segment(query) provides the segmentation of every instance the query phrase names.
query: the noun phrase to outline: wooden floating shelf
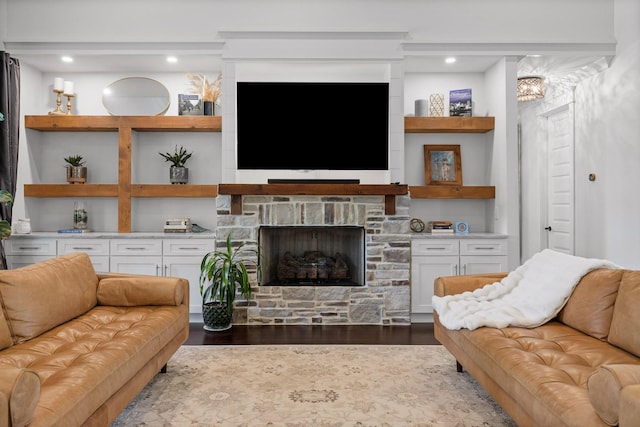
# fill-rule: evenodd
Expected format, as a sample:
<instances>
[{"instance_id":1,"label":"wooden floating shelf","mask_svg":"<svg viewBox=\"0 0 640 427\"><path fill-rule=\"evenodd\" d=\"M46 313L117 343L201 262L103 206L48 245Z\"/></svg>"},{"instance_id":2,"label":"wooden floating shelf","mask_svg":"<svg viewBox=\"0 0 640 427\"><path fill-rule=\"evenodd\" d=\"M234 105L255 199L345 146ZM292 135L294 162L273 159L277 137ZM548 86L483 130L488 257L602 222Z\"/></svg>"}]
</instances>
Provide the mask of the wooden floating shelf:
<instances>
[{"instance_id":1,"label":"wooden floating shelf","mask_svg":"<svg viewBox=\"0 0 640 427\"><path fill-rule=\"evenodd\" d=\"M428 186L410 186L409 189L410 197L414 199L495 199L495 186L460 186L438 185L430 185Z\"/></svg>"},{"instance_id":2,"label":"wooden floating shelf","mask_svg":"<svg viewBox=\"0 0 640 427\"><path fill-rule=\"evenodd\" d=\"M81 116L69 115L63 116L48 115L44 116L25 116L25 128L41 131L86 132L116 132L122 129L130 129L141 132L220 132L222 127L222 118L218 116Z\"/></svg>"},{"instance_id":3,"label":"wooden floating shelf","mask_svg":"<svg viewBox=\"0 0 640 427\"><path fill-rule=\"evenodd\" d=\"M457 117L404 117L405 133L485 133L494 130L495 124L495 117Z\"/></svg>"},{"instance_id":4,"label":"wooden floating shelf","mask_svg":"<svg viewBox=\"0 0 640 427\"><path fill-rule=\"evenodd\" d=\"M219 194L231 195L231 214L242 214L242 196L247 195L325 195L329 196L334 195L380 195L385 197L385 214L390 215L394 215L396 210L395 205L395 196L408 194L408 186L403 184L376 185L346 184L219 184L218 189Z\"/></svg>"},{"instance_id":5,"label":"wooden floating shelf","mask_svg":"<svg viewBox=\"0 0 640 427\"><path fill-rule=\"evenodd\" d=\"M24 195L27 197L116 197L118 194L118 186L115 184L24 184Z\"/></svg>"},{"instance_id":6,"label":"wooden floating shelf","mask_svg":"<svg viewBox=\"0 0 640 427\"><path fill-rule=\"evenodd\" d=\"M131 197L146 198L158 197L193 198L215 198L218 194L217 185L191 185L193 184L178 185L132 184L131 187Z\"/></svg>"}]
</instances>

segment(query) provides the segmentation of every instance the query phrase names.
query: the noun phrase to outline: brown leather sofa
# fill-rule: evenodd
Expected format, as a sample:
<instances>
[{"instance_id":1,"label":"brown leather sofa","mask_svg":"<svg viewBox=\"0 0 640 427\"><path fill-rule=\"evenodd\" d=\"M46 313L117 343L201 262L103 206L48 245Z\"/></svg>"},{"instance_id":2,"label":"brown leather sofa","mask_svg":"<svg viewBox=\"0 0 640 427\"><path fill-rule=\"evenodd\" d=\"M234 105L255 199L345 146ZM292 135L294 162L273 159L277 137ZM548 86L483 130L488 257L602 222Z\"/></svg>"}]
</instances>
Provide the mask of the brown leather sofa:
<instances>
[{"instance_id":1,"label":"brown leather sofa","mask_svg":"<svg viewBox=\"0 0 640 427\"><path fill-rule=\"evenodd\" d=\"M18 269L0 271L0 426L108 426L155 375L165 367L167 362L188 337L189 327L188 280L178 278L116 274L96 274L88 256L83 253L74 253Z\"/></svg>"},{"instance_id":2,"label":"brown leather sofa","mask_svg":"<svg viewBox=\"0 0 640 427\"><path fill-rule=\"evenodd\" d=\"M580 427L616 425L623 427L640 426L640 311L640 271L598 269L584 276L557 317L547 323L534 328L507 327L502 329L481 327L471 331L467 329L451 330L445 328L434 313L435 336L457 360L459 371L465 369L494 398L519 426L567 426ZM442 296L469 291L499 280L507 274L497 274L442 277L435 280L434 295Z\"/></svg>"}]
</instances>

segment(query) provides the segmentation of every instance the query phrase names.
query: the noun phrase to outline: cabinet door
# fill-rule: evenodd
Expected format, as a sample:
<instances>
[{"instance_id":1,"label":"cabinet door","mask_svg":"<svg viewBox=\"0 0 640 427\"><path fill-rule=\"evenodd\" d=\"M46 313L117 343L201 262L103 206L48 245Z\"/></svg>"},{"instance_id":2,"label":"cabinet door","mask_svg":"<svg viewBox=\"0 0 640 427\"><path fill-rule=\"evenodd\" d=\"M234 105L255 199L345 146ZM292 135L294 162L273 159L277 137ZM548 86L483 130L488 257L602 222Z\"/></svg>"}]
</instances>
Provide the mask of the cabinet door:
<instances>
[{"instance_id":1,"label":"cabinet door","mask_svg":"<svg viewBox=\"0 0 640 427\"><path fill-rule=\"evenodd\" d=\"M58 256L75 252L83 252L88 254L89 256L95 271L99 273L103 273L108 272L110 267L109 262L109 239L59 239L57 243Z\"/></svg>"},{"instance_id":2,"label":"cabinet door","mask_svg":"<svg viewBox=\"0 0 640 427\"><path fill-rule=\"evenodd\" d=\"M6 255L7 264L7 268L10 270L15 269L29 265L55 257L54 255L48 256L42 256L20 255Z\"/></svg>"},{"instance_id":3,"label":"cabinet door","mask_svg":"<svg viewBox=\"0 0 640 427\"><path fill-rule=\"evenodd\" d=\"M164 256L163 261L164 275L167 276L184 278L188 280L190 290L189 295L190 313L202 313L202 300L199 288L200 266L202 257L198 256Z\"/></svg>"},{"instance_id":4,"label":"cabinet door","mask_svg":"<svg viewBox=\"0 0 640 427\"><path fill-rule=\"evenodd\" d=\"M434 285L436 277L458 275L458 264L459 258L456 254L446 256L413 256L411 270L411 309L412 313L433 313L432 300Z\"/></svg>"},{"instance_id":5,"label":"cabinet door","mask_svg":"<svg viewBox=\"0 0 640 427\"><path fill-rule=\"evenodd\" d=\"M158 276L162 274L161 268L162 260L161 256L118 256L110 256L110 271L118 273L137 274Z\"/></svg>"},{"instance_id":6,"label":"cabinet door","mask_svg":"<svg viewBox=\"0 0 640 427\"><path fill-rule=\"evenodd\" d=\"M508 256L504 255L486 256L468 256L460 255L461 274L478 274L489 273L504 272L508 271Z\"/></svg>"},{"instance_id":7,"label":"cabinet door","mask_svg":"<svg viewBox=\"0 0 640 427\"><path fill-rule=\"evenodd\" d=\"M57 256L56 239L36 238L29 237L29 238L11 237L3 242L6 255L23 255L46 256L45 259Z\"/></svg>"}]
</instances>

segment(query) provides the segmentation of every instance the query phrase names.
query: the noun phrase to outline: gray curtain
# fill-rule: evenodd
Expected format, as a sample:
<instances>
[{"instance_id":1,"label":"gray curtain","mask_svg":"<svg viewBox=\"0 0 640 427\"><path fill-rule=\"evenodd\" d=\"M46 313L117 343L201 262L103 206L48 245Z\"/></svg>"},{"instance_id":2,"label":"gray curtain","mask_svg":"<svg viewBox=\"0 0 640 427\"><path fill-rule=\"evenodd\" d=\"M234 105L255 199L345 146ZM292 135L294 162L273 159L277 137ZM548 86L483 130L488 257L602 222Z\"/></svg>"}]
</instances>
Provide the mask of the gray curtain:
<instances>
[{"instance_id":1,"label":"gray curtain","mask_svg":"<svg viewBox=\"0 0 640 427\"><path fill-rule=\"evenodd\" d=\"M17 176L20 109L20 69L18 60L11 57L8 52L0 51L0 112L4 116L4 120L0 122L0 188L9 192L15 198ZM6 220L11 224L12 214L12 206L6 206L0 205L0 219ZM0 243L0 269L6 269L6 260L3 245Z\"/></svg>"}]
</instances>

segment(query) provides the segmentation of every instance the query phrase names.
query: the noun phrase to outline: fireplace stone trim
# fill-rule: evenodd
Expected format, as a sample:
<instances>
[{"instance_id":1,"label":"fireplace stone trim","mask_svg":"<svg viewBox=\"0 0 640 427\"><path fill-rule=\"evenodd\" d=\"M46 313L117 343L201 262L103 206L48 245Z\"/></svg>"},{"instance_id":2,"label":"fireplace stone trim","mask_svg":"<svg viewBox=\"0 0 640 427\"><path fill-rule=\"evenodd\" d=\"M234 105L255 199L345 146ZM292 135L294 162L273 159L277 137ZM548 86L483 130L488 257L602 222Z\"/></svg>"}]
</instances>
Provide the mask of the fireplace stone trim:
<instances>
[{"instance_id":1,"label":"fireplace stone trim","mask_svg":"<svg viewBox=\"0 0 640 427\"><path fill-rule=\"evenodd\" d=\"M234 324L359 324L410 325L410 250L411 236L408 211L410 200L408 196L396 197L396 215L385 214L385 196L311 195L246 195L242 197L242 214L231 214L231 195L219 195L216 200L217 210L217 245L222 244L229 233L236 245L243 241L257 242L260 225L315 226L346 225L364 226L365 230L365 285L357 287L333 286L258 286L256 273L251 271L253 295L250 301L239 301L234 312Z\"/></svg>"}]
</instances>

